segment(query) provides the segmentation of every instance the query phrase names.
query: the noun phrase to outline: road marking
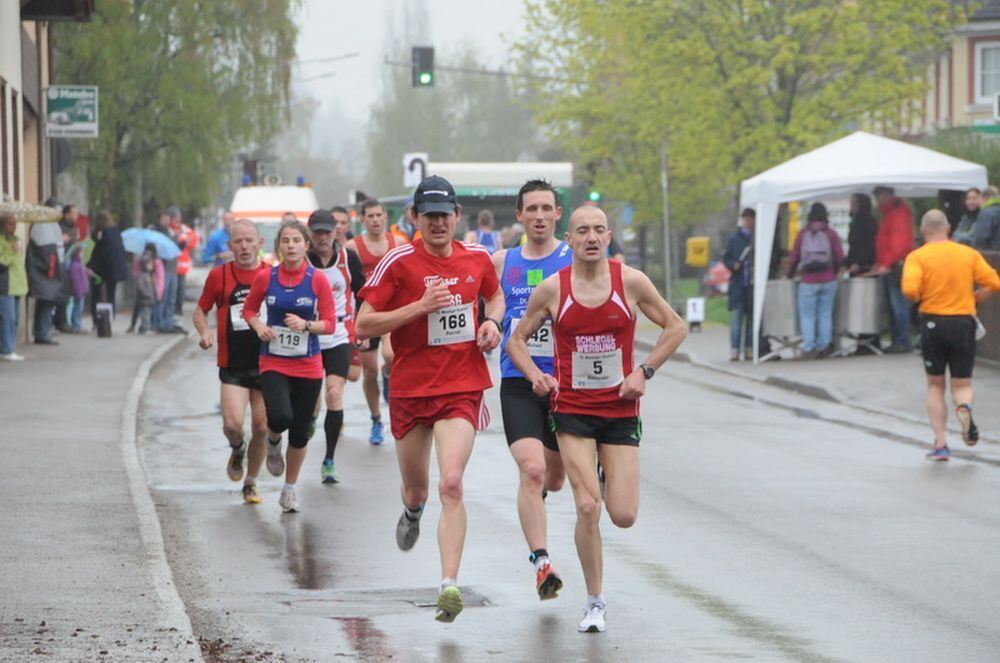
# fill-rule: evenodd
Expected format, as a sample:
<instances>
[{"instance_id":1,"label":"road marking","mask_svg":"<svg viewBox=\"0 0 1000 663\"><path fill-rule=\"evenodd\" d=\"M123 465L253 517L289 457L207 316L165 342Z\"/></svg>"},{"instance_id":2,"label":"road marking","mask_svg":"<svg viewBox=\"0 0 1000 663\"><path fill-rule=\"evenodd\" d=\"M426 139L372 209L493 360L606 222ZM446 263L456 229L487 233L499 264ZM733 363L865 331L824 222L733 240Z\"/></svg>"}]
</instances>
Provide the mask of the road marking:
<instances>
[{"instance_id":1,"label":"road marking","mask_svg":"<svg viewBox=\"0 0 1000 663\"><path fill-rule=\"evenodd\" d=\"M194 635L191 623L174 582L171 569L167 561L161 527L147 483L137 439L137 424L139 403L150 372L168 352L187 337L178 336L161 346L142 363L126 396L123 410L121 431L122 455L132 497L139 523L146 568L149 572L164 614L160 618L161 628L175 628L180 641L198 642ZM198 644L191 644L182 655L200 662L204 659Z\"/></svg>"}]
</instances>

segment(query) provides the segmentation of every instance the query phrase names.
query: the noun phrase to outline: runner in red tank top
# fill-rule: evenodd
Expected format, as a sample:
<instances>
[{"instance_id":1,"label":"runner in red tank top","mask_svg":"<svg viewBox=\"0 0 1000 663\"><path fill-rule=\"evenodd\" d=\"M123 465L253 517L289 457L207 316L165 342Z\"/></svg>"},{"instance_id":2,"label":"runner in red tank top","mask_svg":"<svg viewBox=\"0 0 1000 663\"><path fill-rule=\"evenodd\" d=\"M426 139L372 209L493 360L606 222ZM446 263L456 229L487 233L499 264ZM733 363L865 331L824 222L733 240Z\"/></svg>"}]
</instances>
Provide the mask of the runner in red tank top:
<instances>
[{"instance_id":1,"label":"runner in red tank top","mask_svg":"<svg viewBox=\"0 0 1000 663\"><path fill-rule=\"evenodd\" d=\"M641 436L638 399L644 394L646 381L671 356L686 336L686 326L643 273L608 259L607 250L611 237L606 217L598 207L586 206L572 212L566 239L574 253L572 265L545 279L532 293L524 316L506 344L508 355L530 381L536 394L551 393L551 411L561 456L572 487L577 510L576 543L587 586L588 600L579 629L582 633L604 631L606 605L603 595L602 546L599 525L602 495L599 480L594 471L595 459L603 466L606 479L606 508L615 526L629 528L636 519L639 495L638 447ZM529 355L528 339L550 318L556 342L555 378L541 371ZM633 369L633 348L636 307L664 330L644 363Z\"/></svg>"},{"instance_id":2,"label":"runner in red tank top","mask_svg":"<svg viewBox=\"0 0 1000 663\"><path fill-rule=\"evenodd\" d=\"M383 365L381 373L382 379L382 395L389 403L389 378L394 357L388 335L382 337L374 337L362 342L360 346L363 377L362 386L371 415L372 427L369 442L373 445L381 445L385 439L380 409L378 376L379 378L378 355L376 350L382 348ZM369 282L379 263L386 253L398 245L396 238L391 234L386 232L386 215L384 207L378 200L370 198L362 202L360 211L367 235L355 237L347 243L347 249L356 251L361 259L364 273L364 281ZM362 299L359 294L359 310Z\"/></svg>"}]
</instances>

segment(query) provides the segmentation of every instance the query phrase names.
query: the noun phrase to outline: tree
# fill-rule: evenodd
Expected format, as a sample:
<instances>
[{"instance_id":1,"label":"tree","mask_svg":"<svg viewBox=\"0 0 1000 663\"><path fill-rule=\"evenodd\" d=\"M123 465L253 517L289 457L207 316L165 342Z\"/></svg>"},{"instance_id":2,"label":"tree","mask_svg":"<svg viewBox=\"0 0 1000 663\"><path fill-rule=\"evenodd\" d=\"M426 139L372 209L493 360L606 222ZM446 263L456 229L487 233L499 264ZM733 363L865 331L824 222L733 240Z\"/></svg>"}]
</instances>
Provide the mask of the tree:
<instances>
[{"instance_id":1,"label":"tree","mask_svg":"<svg viewBox=\"0 0 1000 663\"><path fill-rule=\"evenodd\" d=\"M235 0L157 2L149 0L103 0L91 24L66 23L54 26L56 81L67 84L97 84L100 89L100 136L97 140L75 142L74 166L86 181L92 208L106 207L126 216L139 216L143 202L171 203L197 209L211 202L239 149L251 148L275 134L284 121L297 29L290 17L296 0L261 0L251 3Z\"/></svg>"},{"instance_id":2,"label":"tree","mask_svg":"<svg viewBox=\"0 0 1000 663\"><path fill-rule=\"evenodd\" d=\"M951 33L966 17L965 4L941 0L881 0L877 2L852 2L837 0L710 0L694 3L683 0L613 0L597 3L586 0L528 0L528 32L516 46L521 70L560 79L534 97L536 116L593 176L595 185L612 197L634 202L637 220L649 222L660 217L660 149L666 143L670 166L672 219L680 226L695 224L733 198L740 180L840 136L859 123L872 123L892 135L908 120L907 112L925 91L927 62L943 50Z\"/></svg>"}]
</instances>

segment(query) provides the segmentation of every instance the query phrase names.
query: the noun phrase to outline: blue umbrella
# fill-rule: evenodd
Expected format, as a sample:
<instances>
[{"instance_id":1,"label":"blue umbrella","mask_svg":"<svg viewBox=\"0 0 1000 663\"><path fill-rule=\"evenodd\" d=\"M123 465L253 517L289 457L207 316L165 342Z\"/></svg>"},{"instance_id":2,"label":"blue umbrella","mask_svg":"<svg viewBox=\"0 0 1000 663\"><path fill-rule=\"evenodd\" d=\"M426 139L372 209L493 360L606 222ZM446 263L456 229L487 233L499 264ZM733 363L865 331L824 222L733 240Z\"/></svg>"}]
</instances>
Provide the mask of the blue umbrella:
<instances>
[{"instance_id":1,"label":"blue umbrella","mask_svg":"<svg viewBox=\"0 0 1000 663\"><path fill-rule=\"evenodd\" d=\"M145 249L146 244L153 244L156 248L158 257L167 260L172 260L180 255L181 249L167 235L151 229L137 228L130 228L121 233L122 242L126 251L135 254L141 254Z\"/></svg>"}]
</instances>

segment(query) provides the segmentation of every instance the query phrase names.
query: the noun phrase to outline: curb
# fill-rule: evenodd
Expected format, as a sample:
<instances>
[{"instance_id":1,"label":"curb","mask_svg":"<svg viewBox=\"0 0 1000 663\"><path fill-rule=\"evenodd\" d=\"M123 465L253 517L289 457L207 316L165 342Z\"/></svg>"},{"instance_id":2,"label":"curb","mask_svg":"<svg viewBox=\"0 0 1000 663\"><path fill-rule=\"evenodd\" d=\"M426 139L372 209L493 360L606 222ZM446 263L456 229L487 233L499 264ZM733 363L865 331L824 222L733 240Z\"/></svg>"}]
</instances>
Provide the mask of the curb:
<instances>
[{"instance_id":1,"label":"curb","mask_svg":"<svg viewBox=\"0 0 1000 663\"><path fill-rule=\"evenodd\" d=\"M835 388L826 387L779 376L755 376L700 360L689 352L675 352L671 360L686 362L696 367L733 377L759 383L802 395L846 406L862 412L893 418L911 424L928 426L927 419L902 412L894 411L854 401ZM636 339L634 345L644 351L651 351L653 344L641 339ZM982 434L979 440L994 443L1000 443L1000 437ZM949 425L947 431L954 434L960 434L960 429Z\"/></svg>"},{"instance_id":2,"label":"curb","mask_svg":"<svg viewBox=\"0 0 1000 663\"><path fill-rule=\"evenodd\" d=\"M185 335L176 337L158 348L141 364L125 399L123 410L121 430L122 454L130 489L137 515L146 565L164 613L161 618L163 627L176 630L179 637L194 643L184 655L198 661L203 661L202 653L184 605L177 590L170 567L167 561L160 523L140 459L137 430L139 403L150 373L167 353L186 339Z\"/></svg>"}]
</instances>

